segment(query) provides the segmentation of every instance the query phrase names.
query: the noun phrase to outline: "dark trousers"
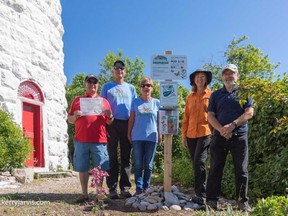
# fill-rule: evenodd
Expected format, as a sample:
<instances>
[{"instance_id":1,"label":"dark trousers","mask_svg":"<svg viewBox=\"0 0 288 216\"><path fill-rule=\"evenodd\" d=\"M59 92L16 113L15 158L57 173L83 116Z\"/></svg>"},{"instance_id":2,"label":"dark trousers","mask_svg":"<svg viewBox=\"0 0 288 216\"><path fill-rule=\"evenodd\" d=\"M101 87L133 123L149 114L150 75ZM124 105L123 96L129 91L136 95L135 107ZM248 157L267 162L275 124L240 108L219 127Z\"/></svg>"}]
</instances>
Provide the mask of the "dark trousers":
<instances>
[{"instance_id":1,"label":"dark trousers","mask_svg":"<svg viewBox=\"0 0 288 216\"><path fill-rule=\"evenodd\" d=\"M231 139L227 140L223 137L219 135L214 135L210 144L210 148L211 160L210 169L207 182L207 188L206 193L207 197L207 201L217 201L220 195L221 191L221 183L223 172L224 167L227 155L230 150L231 153L234 167L236 186L236 195L239 202L245 202L249 200L247 195L248 191L248 143L247 134L239 136L233 136Z\"/></svg>"},{"instance_id":2,"label":"dark trousers","mask_svg":"<svg viewBox=\"0 0 288 216\"><path fill-rule=\"evenodd\" d=\"M210 142L210 136L204 136L206 137L194 138L187 138L187 144L194 171L194 187L196 195L200 197L206 197L206 167L205 165Z\"/></svg>"},{"instance_id":3,"label":"dark trousers","mask_svg":"<svg viewBox=\"0 0 288 216\"><path fill-rule=\"evenodd\" d=\"M120 145L120 158L121 162L120 177L119 185L121 190L130 189L131 185L130 177L131 171L131 167L130 160L132 145L129 141L127 137L128 124L128 120L119 120L115 119L111 125L107 125L107 130L109 135L108 140L108 146L109 162L110 168L109 172L109 177L107 177L107 186L109 187L109 191L115 190L117 189L119 173L118 152L118 142Z\"/></svg>"}]
</instances>

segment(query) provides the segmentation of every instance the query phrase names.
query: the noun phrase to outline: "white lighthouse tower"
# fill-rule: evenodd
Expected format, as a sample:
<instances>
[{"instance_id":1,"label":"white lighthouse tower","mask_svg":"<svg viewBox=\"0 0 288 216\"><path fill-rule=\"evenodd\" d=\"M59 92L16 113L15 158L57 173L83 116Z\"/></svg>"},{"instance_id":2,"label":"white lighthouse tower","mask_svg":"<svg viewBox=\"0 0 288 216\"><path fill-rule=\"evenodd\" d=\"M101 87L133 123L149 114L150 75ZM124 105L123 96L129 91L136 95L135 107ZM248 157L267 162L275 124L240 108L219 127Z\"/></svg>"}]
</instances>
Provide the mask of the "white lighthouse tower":
<instances>
[{"instance_id":1,"label":"white lighthouse tower","mask_svg":"<svg viewBox=\"0 0 288 216\"><path fill-rule=\"evenodd\" d=\"M29 137L34 150L26 164L28 167L32 167L36 171L45 171L61 169L66 170L69 164L68 157L68 139L66 118L67 114L66 112L67 104L65 97L65 90L66 78L64 74L63 67L64 58L62 37L64 32L61 20L61 7L60 0L5 0L0 2L0 106L6 111L12 114L14 121L22 127L25 135Z\"/></svg>"}]
</instances>

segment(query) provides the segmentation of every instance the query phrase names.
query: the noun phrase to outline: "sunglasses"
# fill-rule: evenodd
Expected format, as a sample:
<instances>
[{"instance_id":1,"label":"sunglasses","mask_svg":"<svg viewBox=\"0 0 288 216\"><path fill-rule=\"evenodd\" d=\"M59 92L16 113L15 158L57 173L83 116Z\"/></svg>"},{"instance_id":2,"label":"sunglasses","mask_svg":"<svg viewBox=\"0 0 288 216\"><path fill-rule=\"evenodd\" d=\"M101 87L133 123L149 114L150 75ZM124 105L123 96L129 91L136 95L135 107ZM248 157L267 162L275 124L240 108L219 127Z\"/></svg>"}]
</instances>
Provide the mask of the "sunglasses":
<instances>
[{"instance_id":1,"label":"sunglasses","mask_svg":"<svg viewBox=\"0 0 288 216\"><path fill-rule=\"evenodd\" d=\"M91 84L94 83L92 84L97 84L98 82L98 80L92 80L94 81L90 80L87 80L87 83Z\"/></svg>"},{"instance_id":2,"label":"sunglasses","mask_svg":"<svg viewBox=\"0 0 288 216\"><path fill-rule=\"evenodd\" d=\"M115 66L114 68L115 70L119 69L124 70L126 68L122 66Z\"/></svg>"},{"instance_id":3,"label":"sunglasses","mask_svg":"<svg viewBox=\"0 0 288 216\"><path fill-rule=\"evenodd\" d=\"M140 87L143 88L148 87L152 87L152 85L150 84L141 84Z\"/></svg>"}]
</instances>

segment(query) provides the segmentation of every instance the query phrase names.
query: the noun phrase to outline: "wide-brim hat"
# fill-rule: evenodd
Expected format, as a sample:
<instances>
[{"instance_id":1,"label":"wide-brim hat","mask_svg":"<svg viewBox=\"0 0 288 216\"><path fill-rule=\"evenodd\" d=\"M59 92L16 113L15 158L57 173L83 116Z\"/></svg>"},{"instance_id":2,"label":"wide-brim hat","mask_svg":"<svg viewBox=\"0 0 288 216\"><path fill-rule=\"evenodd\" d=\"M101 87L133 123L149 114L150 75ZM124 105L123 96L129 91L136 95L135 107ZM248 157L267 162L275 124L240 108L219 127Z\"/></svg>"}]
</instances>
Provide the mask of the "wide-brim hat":
<instances>
[{"instance_id":1,"label":"wide-brim hat","mask_svg":"<svg viewBox=\"0 0 288 216\"><path fill-rule=\"evenodd\" d=\"M197 73L205 73L207 78L207 85L210 84L211 80L212 82L212 72L201 68L202 69L197 69L197 70L190 74L189 79L190 77L190 84L192 87L192 84L196 83L194 82L195 76Z\"/></svg>"}]
</instances>

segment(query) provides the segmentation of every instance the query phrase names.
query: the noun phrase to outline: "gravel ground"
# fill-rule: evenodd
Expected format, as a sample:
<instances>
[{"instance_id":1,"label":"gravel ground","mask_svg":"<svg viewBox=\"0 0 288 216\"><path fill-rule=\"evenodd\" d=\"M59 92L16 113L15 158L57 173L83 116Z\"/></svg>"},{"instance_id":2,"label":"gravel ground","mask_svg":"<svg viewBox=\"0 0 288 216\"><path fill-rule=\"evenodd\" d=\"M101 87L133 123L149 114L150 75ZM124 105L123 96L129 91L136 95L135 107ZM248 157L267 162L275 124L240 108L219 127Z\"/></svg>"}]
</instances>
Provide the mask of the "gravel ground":
<instances>
[{"instance_id":1,"label":"gravel ground","mask_svg":"<svg viewBox=\"0 0 288 216\"><path fill-rule=\"evenodd\" d=\"M112 200L108 199L104 210L97 210L96 212L91 209L96 206L88 203L83 205L75 204L75 200L79 197L80 191L80 185L78 176L74 175L72 177L50 178L45 178L35 179L31 184L22 185L18 188L14 189L1 189L0 194L0 215L68 215L97 215L114 216L123 215L134 216L147 215L160 216L183 215L187 216L192 215L196 215L194 211L186 212L188 211L167 211L161 210L150 212L148 211L142 212L134 208L125 206L125 199L121 198L116 200ZM89 188L90 197L93 198L93 188ZM134 191L132 188L132 194Z\"/></svg>"}]
</instances>

